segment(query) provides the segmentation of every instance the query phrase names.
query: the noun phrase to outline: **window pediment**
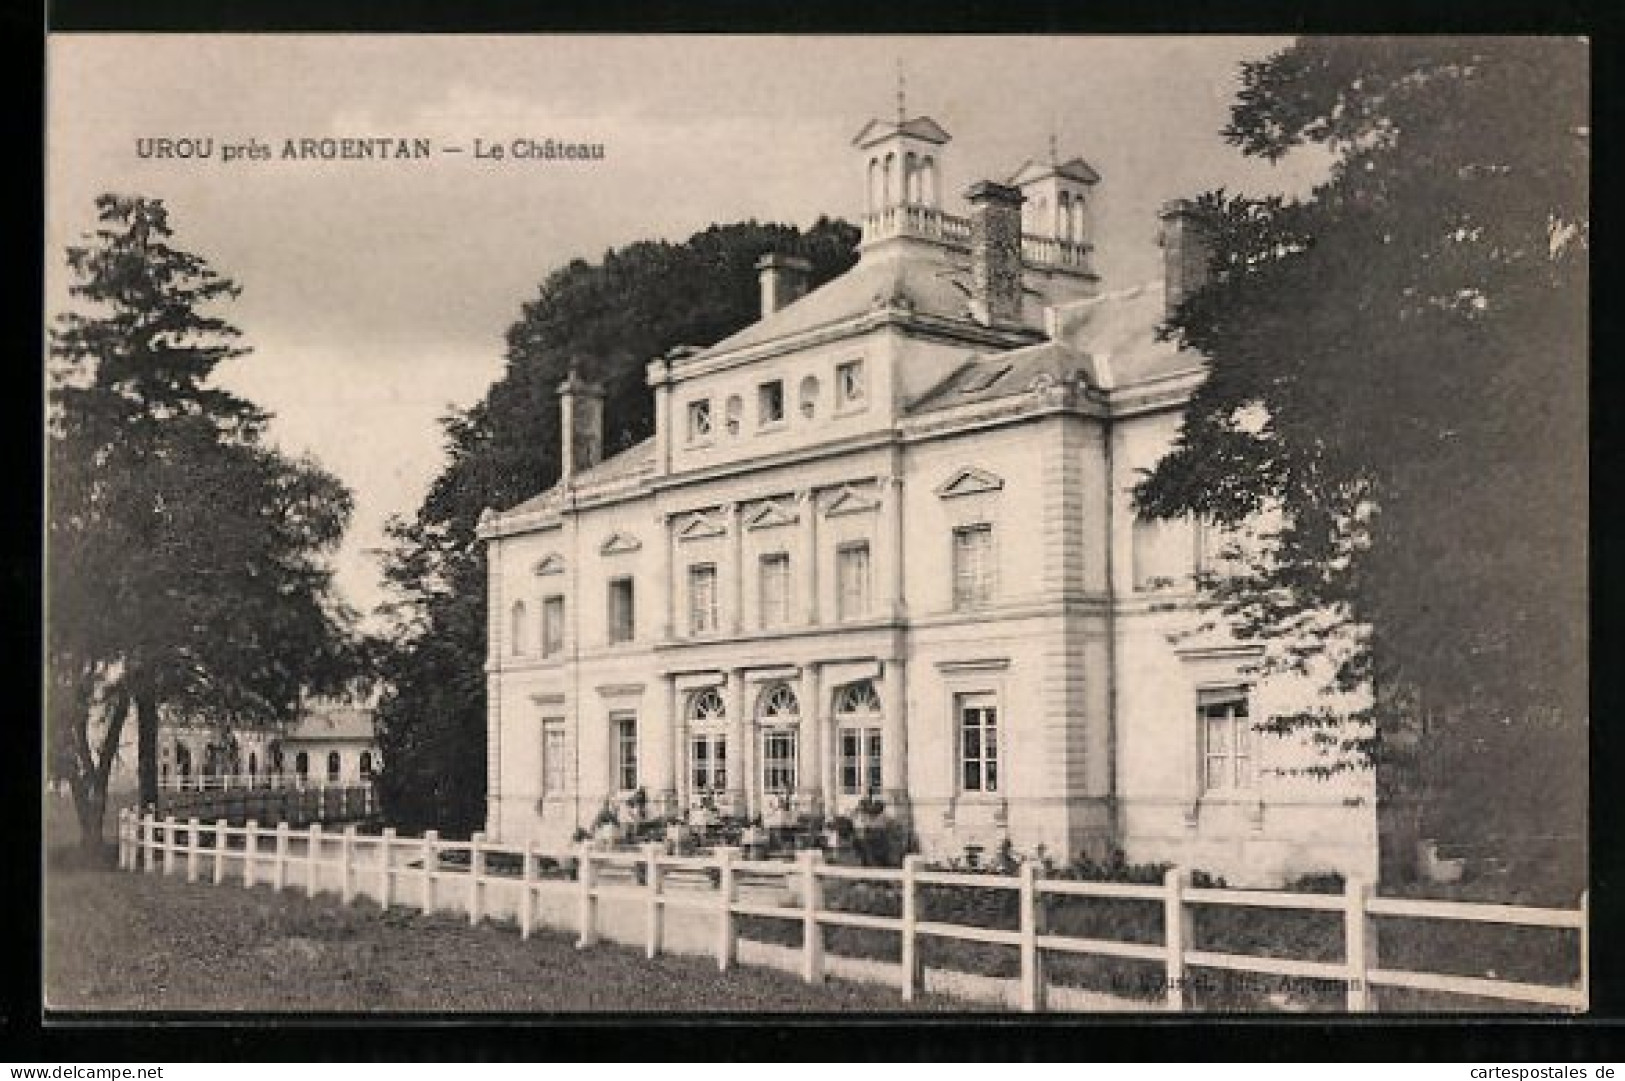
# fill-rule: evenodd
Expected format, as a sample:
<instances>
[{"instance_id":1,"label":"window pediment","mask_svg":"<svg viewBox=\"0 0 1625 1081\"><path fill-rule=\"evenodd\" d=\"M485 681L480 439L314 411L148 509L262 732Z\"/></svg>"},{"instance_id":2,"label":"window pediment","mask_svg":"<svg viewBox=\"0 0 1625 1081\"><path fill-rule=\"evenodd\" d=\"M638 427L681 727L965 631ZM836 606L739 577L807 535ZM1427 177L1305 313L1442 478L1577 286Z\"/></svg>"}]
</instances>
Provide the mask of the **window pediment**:
<instances>
[{"instance_id":1,"label":"window pediment","mask_svg":"<svg viewBox=\"0 0 1625 1081\"><path fill-rule=\"evenodd\" d=\"M617 531L613 533L603 541L599 549L601 555L612 555L635 552L641 549L642 545L639 539L629 534Z\"/></svg>"},{"instance_id":2,"label":"window pediment","mask_svg":"<svg viewBox=\"0 0 1625 1081\"><path fill-rule=\"evenodd\" d=\"M967 466L958 470L935 490L940 498L950 498L1001 490L1004 484L1003 479L986 470Z\"/></svg>"},{"instance_id":3,"label":"window pediment","mask_svg":"<svg viewBox=\"0 0 1625 1081\"><path fill-rule=\"evenodd\" d=\"M686 541L721 536L727 532L724 524L713 517L702 513L696 513L685 518L679 526L676 532L678 539Z\"/></svg>"},{"instance_id":4,"label":"window pediment","mask_svg":"<svg viewBox=\"0 0 1625 1081\"><path fill-rule=\"evenodd\" d=\"M880 508L879 500L866 492L850 487L844 487L825 507L825 517L838 517L844 515L871 512Z\"/></svg>"},{"instance_id":5,"label":"window pediment","mask_svg":"<svg viewBox=\"0 0 1625 1081\"><path fill-rule=\"evenodd\" d=\"M795 524L799 519L798 514L792 509L776 501L769 501L751 510L745 517L745 525L747 529L755 530Z\"/></svg>"},{"instance_id":6,"label":"window pediment","mask_svg":"<svg viewBox=\"0 0 1625 1081\"><path fill-rule=\"evenodd\" d=\"M556 552L548 554L534 564L532 569L534 574L538 576L545 576L562 574L565 570L565 561L562 554Z\"/></svg>"}]
</instances>

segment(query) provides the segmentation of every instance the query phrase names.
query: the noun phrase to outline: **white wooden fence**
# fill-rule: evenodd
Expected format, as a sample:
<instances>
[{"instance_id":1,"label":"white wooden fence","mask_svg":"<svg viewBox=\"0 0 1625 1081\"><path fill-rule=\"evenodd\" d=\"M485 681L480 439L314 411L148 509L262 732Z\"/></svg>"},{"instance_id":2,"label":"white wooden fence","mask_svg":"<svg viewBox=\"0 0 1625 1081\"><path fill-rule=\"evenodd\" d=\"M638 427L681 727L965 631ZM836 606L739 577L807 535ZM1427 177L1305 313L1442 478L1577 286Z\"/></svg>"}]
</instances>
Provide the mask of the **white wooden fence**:
<instances>
[{"instance_id":1,"label":"white wooden fence","mask_svg":"<svg viewBox=\"0 0 1625 1081\"><path fill-rule=\"evenodd\" d=\"M206 872L217 886L234 873L243 885L335 893L347 904L364 895L382 904L467 914L470 923L512 917L524 939L540 926L574 931L583 949L605 938L642 946L651 958L662 952L704 952L725 972L748 950L759 963L784 965L788 949L802 978L813 984L832 974L895 979L904 1001L950 981L928 979L919 953L922 938L993 943L1018 949L1021 967L1012 1004L1026 1011L1045 1010L1070 989L1050 986L1044 975L1046 958L1059 953L1129 959L1163 965L1166 1010L1188 1009L1189 969L1199 968L1343 982L1350 1012L1375 1009L1374 988L1404 988L1584 1012L1589 1004L1589 911L1586 893L1575 910L1377 897L1366 883L1351 879L1342 895L1191 887L1188 873L1172 868L1161 885L1045 879L1030 861L1011 877L926 870L918 856L907 857L901 870L825 864L819 851L799 852L797 862L742 860L736 848L720 848L707 856L671 857L658 842L634 851L575 850L576 878L543 876L544 853L534 848L491 844L479 833L467 842L444 841L432 830L420 837L359 835L353 825L336 834L315 823L301 830L176 819L126 809L118 817L120 869L184 875L192 883ZM1377 929L1382 918L1411 918L1578 931L1578 981L1567 986L1379 967L1376 952ZM1342 913L1345 958L1339 963L1194 950L1193 914L1199 905ZM1163 942L1134 942L1055 935L1041 929L1043 898L1059 896L1161 902ZM1019 928L1007 930L920 920L920 888L953 885L1013 891L1019 895ZM841 926L875 929L901 935L901 964L881 964L825 954L822 929ZM831 880L895 883L900 887L901 915L893 917L826 908L822 888ZM802 926L801 947L771 947L741 939L736 929L739 915L796 921ZM493 854L517 862L519 874L493 873L488 862ZM763 882L779 885L778 894L764 898L741 895L746 882L760 895ZM702 916L678 935L672 918L683 912Z\"/></svg>"}]
</instances>

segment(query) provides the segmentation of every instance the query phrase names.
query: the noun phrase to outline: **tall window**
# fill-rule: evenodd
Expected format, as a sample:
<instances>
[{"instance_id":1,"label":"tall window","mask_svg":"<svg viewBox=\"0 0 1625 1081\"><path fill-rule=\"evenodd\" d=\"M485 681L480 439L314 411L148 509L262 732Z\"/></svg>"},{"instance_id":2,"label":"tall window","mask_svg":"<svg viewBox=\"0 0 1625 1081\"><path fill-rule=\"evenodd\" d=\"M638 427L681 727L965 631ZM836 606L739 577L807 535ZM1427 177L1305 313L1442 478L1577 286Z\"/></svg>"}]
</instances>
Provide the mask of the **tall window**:
<instances>
[{"instance_id":1,"label":"tall window","mask_svg":"<svg viewBox=\"0 0 1625 1081\"><path fill-rule=\"evenodd\" d=\"M994 588L993 537L992 526L986 523L956 528L953 535L954 608L966 609L984 606L991 602Z\"/></svg>"},{"instance_id":2,"label":"tall window","mask_svg":"<svg viewBox=\"0 0 1625 1081\"><path fill-rule=\"evenodd\" d=\"M565 793L568 774L566 756L566 731L564 717L549 717L542 721L542 791L544 796Z\"/></svg>"},{"instance_id":3,"label":"tall window","mask_svg":"<svg viewBox=\"0 0 1625 1081\"><path fill-rule=\"evenodd\" d=\"M861 795L878 792L883 782L883 752L880 700L871 680L844 686L837 696L835 710L839 733L838 780L841 793L845 795Z\"/></svg>"},{"instance_id":4,"label":"tall window","mask_svg":"<svg viewBox=\"0 0 1625 1081\"><path fill-rule=\"evenodd\" d=\"M564 599L561 595L548 596L543 600L542 615L542 653L544 657L556 655L563 649L564 625Z\"/></svg>"},{"instance_id":5,"label":"tall window","mask_svg":"<svg viewBox=\"0 0 1625 1081\"><path fill-rule=\"evenodd\" d=\"M636 716L627 714L617 714L612 717L615 741L615 779L618 791L629 792L638 788L638 734Z\"/></svg>"},{"instance_id":6,"label":"tall window","mask_svg":"<svg viewBox=\"0 0 1625 1081\"><path fill-rule=\"evenodd\" d=\"M360 775L363 780L370 780L373 773L373 758L371 752L368 751L361 754L359 762L359 769Z\"/></svg>"},{"instance_id":7,"label":"tall window","mask_svg":"<svg viewBox=\"0 0 1625 1081\"><path fill-rule=\"evenodd\" d=\"M339 780L341 769L341 758L339 752L333 751L328 754L327 759L327 778L329 782L335 782Z\"/></svg>"},{"instance_id":8,"label":"tall window","mask_svg":"<svg viewBox=\"0 0 1625 1081\"><path fill-rule=\"evenodd\" d=\"M721 792L727 787L727 737L721 726L726 722L726 708L721 695L712 687L696 692L690 700L688 714L691 730L688 750L691 787L692 793Z\"/></svg>"},{"instance_id":9,"label":"tall window","mask_svg":"<svg viewBox=\"0 0 1625 1081\"><path fill-rule=\"evenodd\" d=\"M1201 691L1197 700L1204 745L1205 774L1204 785L1207 790L1227 790L1251 787L1254 781L1251 726L1246 690L1237 688L1217 691Z\"/></svg>"},{"instance_id":10,"label":"tall window","mask_svg":"<svg viewBox=\"0 0 1625 1081\"><path fill-rule=\"evenodd\" d=\"M992 694L965 694L956 697L961 765L961 790L967 792L998 792L998 749L997 704Z\"/></svg>"},{"instance_id":11,"label":"tall window","mask_svg":"<svg viewBox=\"0 0 1625 1081\"><path fill-rule=\"evenodd\" d=\"M309 758L307 752L301 751L296 754L295 765L296 774L301 777L309 776ZM184 776L189 770L189 759L181 761L181 771Z\"/></svg>"},{"instance_id":12,"label":"tall window","mask_svg":"<svg viewBox=\"0 0 1625 1081\"><path fill-rule=\"evenodd\" d=\"M782 380L775 380L761 384L758 388L758 426L765 426L783 421L785 413L784 385Z\"/></svg>"},{"instance_id":13,"label":"tall window","mask_svg":"<svg viewBox=\"0 0 1625 1081\"><path fill-rule=\"evenodd\" d=\"M687 436L689 442L699 442L710 438L713 433L713 418L710 399L698 399L689 403L687 408L688 418L688 427Z\"/></svg>"},{"instance_id":14,"label":"tall window","mask_svg":"<svg viewBox=\"0 0 1625 1081\"><path fill-rule=\"evenodd\" d=\"M633 580L629 578L616 578L609 583L608 602L608 638L611 643L631 642L635 633L634 615L634 593Z\"/></svg>"},{"instance_id":15,"label":"tall window","mask_svg":"<svg viewBox=\"0 0 1625 1081\"><path fill-rule=\"evenodd\" d=\"M790 569L789 556L785 553L773 553L761 557L759 572L760 626L767 628L784 626L789 622L790 610Z\"/></svg>"},{"instance_id":16,"label":"tall window","mask_svg":"<svg viewBox=\"0 0 1625 1081\"><path fill-rule=\"evenodd\" d=\"M717 578L715 564L699 564L689 567L690 631L695 634L712 633L718 629Z\"/></svg>"},{"instance_id":17,"label":"tall window","mask_svg":"<svg viewBox=\"0 0 1625 1081\"><path fill-rule=\"evenodd\" d=\"M837 366L837 399L839 405L849 405L864 401L866 394L866 390L863 361L859 359L842 363Z\"/></svg>"},{"instance_id":18,"label":"tall window","mask_svg":"<svg viewBox=\"0 0 1625 1081\"><path fill-rule=\"evenodd\" d=\"M840 546L837 551L837 618L843 620L863 617L869 614L871 576L869 546L867 542L855 542Z\"/></svg>"},{"instance_id":19,"label":"tall window","mask_svg":"<svg viewBox=\"0 0 1625 1081\"><path fill-rule=\"evenodd\" d=\"M799 704L794 692L786 683L772 685L762 696L758 713L762 729L762 783L764 791L771 794L793 793L797 782L797 757Z\"/></svg>"}]
</instances>

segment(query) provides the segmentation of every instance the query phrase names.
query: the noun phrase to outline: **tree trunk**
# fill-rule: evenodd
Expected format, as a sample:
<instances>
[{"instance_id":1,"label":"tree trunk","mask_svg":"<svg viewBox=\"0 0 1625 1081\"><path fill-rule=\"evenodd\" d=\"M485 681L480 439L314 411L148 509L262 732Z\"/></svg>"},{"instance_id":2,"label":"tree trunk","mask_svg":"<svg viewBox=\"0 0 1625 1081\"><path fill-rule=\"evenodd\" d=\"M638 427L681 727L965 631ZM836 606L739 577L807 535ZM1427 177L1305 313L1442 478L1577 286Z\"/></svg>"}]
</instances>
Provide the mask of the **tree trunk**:
<instances>
[{"instance_id":1,"label":"tree trunk","mask_svg":"<svg viewBox=\"0 0 1625 1081\"><path fill-rule=\"evenodd\" d=\"M138 734L138 777L140 806L144 808L154 805L158 802L158 742L159 714L155 696L149 688L135 692Z\"/></svg>"}]
</instances>

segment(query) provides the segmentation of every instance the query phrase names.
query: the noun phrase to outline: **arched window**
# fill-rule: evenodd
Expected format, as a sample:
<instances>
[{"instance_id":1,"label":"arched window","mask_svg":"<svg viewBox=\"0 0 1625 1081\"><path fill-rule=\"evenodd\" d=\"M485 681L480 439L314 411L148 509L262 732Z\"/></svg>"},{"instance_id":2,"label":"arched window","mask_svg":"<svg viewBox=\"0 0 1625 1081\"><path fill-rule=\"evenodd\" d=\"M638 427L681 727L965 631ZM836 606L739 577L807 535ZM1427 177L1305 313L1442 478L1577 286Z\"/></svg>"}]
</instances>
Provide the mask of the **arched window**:
<instances>
[{"instance_id":1,"label":"arched window","mask_svg":"<svg viewBox=\"0 0 1625 1081\"><path fill-rule=\"evenodd\" d=\"M799 720L799 704L794 691L787 683L780 682L773 685L764 691L759 701L758 718L763 724L782 723L791 723Z\"/></svg>"},{"instance_id":2,"label":"arched window","mask_svg":"<svg viewBox=\"0 0 1625 1081\"><path fill-rule=\"evenodd\" d=\"M837 777L840 794L844 796L871 796L881 790L883 783L883 734L881 722L881 701L871 679L839 687L834 704L838 729Z\"/></svg>"},{"instance_id":3,"label":"arched window","mask_svg":"<svg viewBox=\"0 0 1625 1081\"><path fill-rule=\"evenodd\" d=\"M1070 227L1071 203L1071 196L1063 191L1059 196L1057 201L1054 235L1064 240L1068 235Z\"/></svg>"},{"instance_id":4,"label":"arched window","mask_svg":"<svg viewBox=\"0 0 1625 1081\"><path fill-rule=\"evenodd\" d=\"M913 204L919 201L920 178L917 155L911 151L906 154L904 160L903 185L903 202Z\"/></svg>"},{"instance_id":5,"label":"arched window","mask_svg":"<svg viewBox=\"0 0 1625 1081\"><path fill-rule=\"evenodd\" d=\"M820 383L816 376L808 375L800 382L799 395L799 407L802 416L807 419L815 418L820 388Z\"/></svg>"},{"instance_id":6,"label":"arched window","mask_svg":"<svg viewBox=\"0 0 1625 1081\"><path fill-rule=\"evenodd\" d=\"M720 722L726 719L726 707L723 698L715 688L706 688L693 694L689 703L689 721L697 723Z\"/></svg>"},{"instance_id":7,"label":"arched window","mask_svg":"<svg viewBox=\"0 0 1625 1081\"><path fill-rule=\"evenodd\" d=\"M308 776L309 770L309 760L307 752L301 751L297 753L295 761L295 770L298 776L303 777Z\"/></svg>"},{"instance_id":8,"label":"arched window","mask_svg":"<svg viewBox=\"0 0 1625 1081\"><path fill-rule=\"evenodd\" d=\"M373 773L373 754L369 751L363 751L359 760L359 769L360 775L363 780L370 780Z\"/></svg>"},{"instance_id":9,"label":"arched window","mask_svg":"<svg viewBox=\"0 0 1625 1081\"><path fill-rule=\"evenodd\" d=\"M248 758L248 773L251 778L257 776L258 770L258 760L256 752L250 751Z\"/></svg>"},{"instance_id":10,"label":"arched window","mask_svg":"<svg viewBox=\"0 0 1625 1081\"><path fill-rule=\"evenodd\" d=\"M523 655L527 650L526 637L526 609L523 601L515 601L511 608L510 631L511 652L515 656Z\"/></svg>"},{"instance_id":11,"label":"arched window","mask_svg":"<svg viewBox=\"0 0 1625 1081\"><path fill-rule=\"evenodd\" d=\"M869 160L866 192L867 198L867 212L872 213L881 208L883 196L881 172L879 161L875 157Z\"/></svg>"},{"instance_id":12,"label":"arched window","mask_svg":"<svg viewBox=\"0 0 1625 1081\"><path fill-rule=\"evenodd\" d=\"M926 205L934 207L938 205L939 200L938 187L938 179L934 157L928 156L924 159L922 166L922 200Z\"/></svg>"},{"instance_id":13,"label":"arched window","mask_svg":"<svg viewBox=\"0 0 1625 1081\"><path fill-rule=\"evenodd\" d=\"M882 174L883 207L889 207L894 204L895 181L894 177L896 170L895 154L889 153L884 158Z\"/></svg>"},{"instance_id":14,"label":"arched window","mask_svg":"<svg viewBox=\"0 0 1625 1081\"><path fill-rule=\"evenodd\" d=\"M723 696L714 688L705 688L694 693L688 701L688 720L693 727L688 740L688 763L691 792L697 797L724 791L727 786L727 735L722 725L726 718L726 708Z\"/></svg>"},{"instance_id":15,"label":"arched window","mask_svg":"<svg viewBox=\"0 0 1625 1081\"><path fill-rule=\"evenodd\" d=\"M327 777L328 781L333 782L339 780L341 769L341 757L338 751L333 751L328 754L327 759Z\"/></svg>"},{"instance_id":16,"label":"arched window","mask_svg":"<svg viewBox=\"0 0 1625 1081\"><path fill-rule=\"evenodd\" d=\"M859 682L848 684L839 689L836 699L835 711L838 717L866 718L879 715L881 711L881 703L872 681L864 680Z\"/></svg>"}]
</instances>

